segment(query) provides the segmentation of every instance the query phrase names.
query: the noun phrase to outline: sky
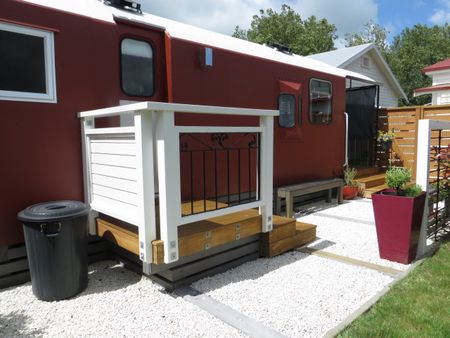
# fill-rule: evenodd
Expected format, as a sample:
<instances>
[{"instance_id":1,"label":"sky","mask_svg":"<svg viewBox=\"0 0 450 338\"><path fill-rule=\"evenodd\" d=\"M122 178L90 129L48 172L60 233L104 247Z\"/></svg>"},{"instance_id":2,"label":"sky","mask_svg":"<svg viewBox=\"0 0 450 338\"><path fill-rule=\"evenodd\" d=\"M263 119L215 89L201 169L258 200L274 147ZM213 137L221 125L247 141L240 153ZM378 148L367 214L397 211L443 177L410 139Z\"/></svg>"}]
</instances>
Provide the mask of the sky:
<instances>
[{"instance_id":1,"label":"sky","mask_svg":"<svg viewBox=\"0 0 450 338\"><path fill-rule=\"evenodd\" d=\"M357 32L361 30L365 24L371 20L386 28L390 32L388 40L402 31L405 27L412 27L416 24L432 25L436 24L441 25L450 21L450 0L286 0L282 1L274 0L134 0L142 4L142 9L146 12L229 35L233 34L236 24L243 28L248 28L253 15L258 14L260 9L271 8L280 12L281 4L285 3L289 5L299 13L304 20L313 14L318 18L325 18L336 26L339 38L336 42L337 45L343 44L343 39L346 33Z\"/></svg>"}]
</instances>

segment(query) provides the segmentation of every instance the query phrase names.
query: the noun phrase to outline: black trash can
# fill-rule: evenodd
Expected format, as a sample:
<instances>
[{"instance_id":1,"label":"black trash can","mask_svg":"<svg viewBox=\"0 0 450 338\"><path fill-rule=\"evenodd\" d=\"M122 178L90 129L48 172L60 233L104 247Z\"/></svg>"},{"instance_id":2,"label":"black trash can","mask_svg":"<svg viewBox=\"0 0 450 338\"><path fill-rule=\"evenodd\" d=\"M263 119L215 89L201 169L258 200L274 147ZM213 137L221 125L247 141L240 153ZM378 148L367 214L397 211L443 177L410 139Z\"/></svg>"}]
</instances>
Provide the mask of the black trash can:
<instances>
[{"instance_id":1,"label":"black trash can","mask_svg":"<svg viewBox=\"0 0 450 338\"><path fill-rule=\"evenodd\" d=\"M83 203L76 201L55 201L32 205L18 213L18 218L23 224L25 240L33 292L38 299L48 301L65 299L73 296L84 290L87 285L87 246L88 228L87 215L89 210Z\"/></svg>"}]
</instances>

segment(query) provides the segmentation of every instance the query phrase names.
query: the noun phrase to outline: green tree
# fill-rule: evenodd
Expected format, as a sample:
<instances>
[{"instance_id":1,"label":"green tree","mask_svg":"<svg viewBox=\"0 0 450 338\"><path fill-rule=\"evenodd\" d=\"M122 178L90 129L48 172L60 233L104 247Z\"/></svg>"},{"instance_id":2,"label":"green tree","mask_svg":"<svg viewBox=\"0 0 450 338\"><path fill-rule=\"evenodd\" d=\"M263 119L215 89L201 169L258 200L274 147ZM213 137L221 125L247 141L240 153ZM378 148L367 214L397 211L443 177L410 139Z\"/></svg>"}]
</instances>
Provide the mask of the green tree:
<instances>
[{"instance_id":1,"label":"green tree","mask_svg":"<svg viewBox=\"0 0 450 338\"><path fill-rule=\"evenodd\" d=\"M387 36L390 33L385 28L374 22L371 20L365 24L363 29L359 32L355 33L349 33L345 35L346 47L350 47L368 43L375 43L384 55L388 49Z\"/></svg>"},{"instance_id":2,"label":"green tree","mask_svg":"<svg viewBox=\"0 0 450 338\"><path fill-rule=\"evenodd\" d=\"M450 57L450 26L446 24L442 26L436 26L430 27L418 24L411 28L405 28L399 35L395 36L389 51L386 56L389 64L404 90L409 100L409 104L416 105L421 105L430 102L429 96L422 96L415 98L413 96L414 89L431 85L431 77L422 74L421 70L425 67ZM403 105L407 102L401 102Z\"/></svg>"},{"instance_id":3,"label":"green tree","mask_svg":"<svg viewBox=\"0 0 450 338\"><path fill-rule=\"evenodd\" d=\"M302 55L306 55L324 52L334 49L334 43L336 27L325 19L318 20L313 15L304 21L298 13L293 10L290 6L283 4L279 13L272 9L260 10L259 15L254 15L252 20L250 29L246 30L236 26L233 36L239 38L244 39L261 44L277 43L291 48L292 52Z\"/></svg>"}]
</instances>

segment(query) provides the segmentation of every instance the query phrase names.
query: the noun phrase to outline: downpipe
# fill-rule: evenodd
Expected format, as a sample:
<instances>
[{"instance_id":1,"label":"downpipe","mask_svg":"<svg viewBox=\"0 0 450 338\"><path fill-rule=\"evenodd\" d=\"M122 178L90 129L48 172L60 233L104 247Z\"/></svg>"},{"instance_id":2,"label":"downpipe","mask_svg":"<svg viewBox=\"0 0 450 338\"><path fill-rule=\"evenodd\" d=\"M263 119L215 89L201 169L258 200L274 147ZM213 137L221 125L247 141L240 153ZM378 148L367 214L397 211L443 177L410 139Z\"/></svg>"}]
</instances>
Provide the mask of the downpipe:
<instances>
[{"instance_id":1,"label":"downpipe","mask_svg":"<svg viewBox=\"0 0 450 338\"><path fill-rule=\"evenodd\" d=\"M345 111L344 113L345 117L345 159L344 157L345 163L344 161L343 167L347 167L348 165L348 115Z\"/></svg>"}]
</instances>

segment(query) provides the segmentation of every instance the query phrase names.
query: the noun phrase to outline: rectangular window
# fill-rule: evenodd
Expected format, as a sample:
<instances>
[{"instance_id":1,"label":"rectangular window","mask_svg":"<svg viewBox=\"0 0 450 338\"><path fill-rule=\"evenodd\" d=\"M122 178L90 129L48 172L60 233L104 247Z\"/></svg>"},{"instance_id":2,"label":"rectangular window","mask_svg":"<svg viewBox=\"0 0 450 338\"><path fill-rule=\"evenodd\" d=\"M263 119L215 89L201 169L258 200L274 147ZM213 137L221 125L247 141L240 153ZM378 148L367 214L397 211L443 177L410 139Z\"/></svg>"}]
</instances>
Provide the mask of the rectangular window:
<instances>
[{"instance_id":1,"label":"rectangular window","mask_svg":"<svg viewBox=\"0 0 450 338\"><path fill-rule=\"evenodd\" d=\"M145 97L152 96L154 92L153 50L150 44L146 42L127 38L121 42L121 77L122 89L127 95Z\"/></svg>"},{"instance_id":2,"label":"rectangular window","mask_svg":"<svg viewBox=\"0 0 450 338\"><path fill-rule=\"evenodd\" d=\"M54 55L54 41L53 32L11 24L0 23L0 100L28 101L39 102L56 102L55 68Z\"/></svg>"},{"instance_id":3,"label":"rectangular window","mask_svg":"<svg viewBox=\"0 0 450 338\"><path fill-rule=\"evenodd\" d=\"M317 79L310 79L310 122L314 124L327 124L331 123L332 115L332 86L331 82Z\"/></svg>"},{"instance_id":4,"label":"rectangular window","mask_svg":"<svg viewBox=\"0 0 450 338\"><path fill-rule=\"evenodd\" d=\"M295 96L291 94L280 94L278 101L278 107L280 114L278 119L280 127L289 128L294 127L295 123L295 113L296 109L295 100Z\"/></svg>"}]
</instances>

